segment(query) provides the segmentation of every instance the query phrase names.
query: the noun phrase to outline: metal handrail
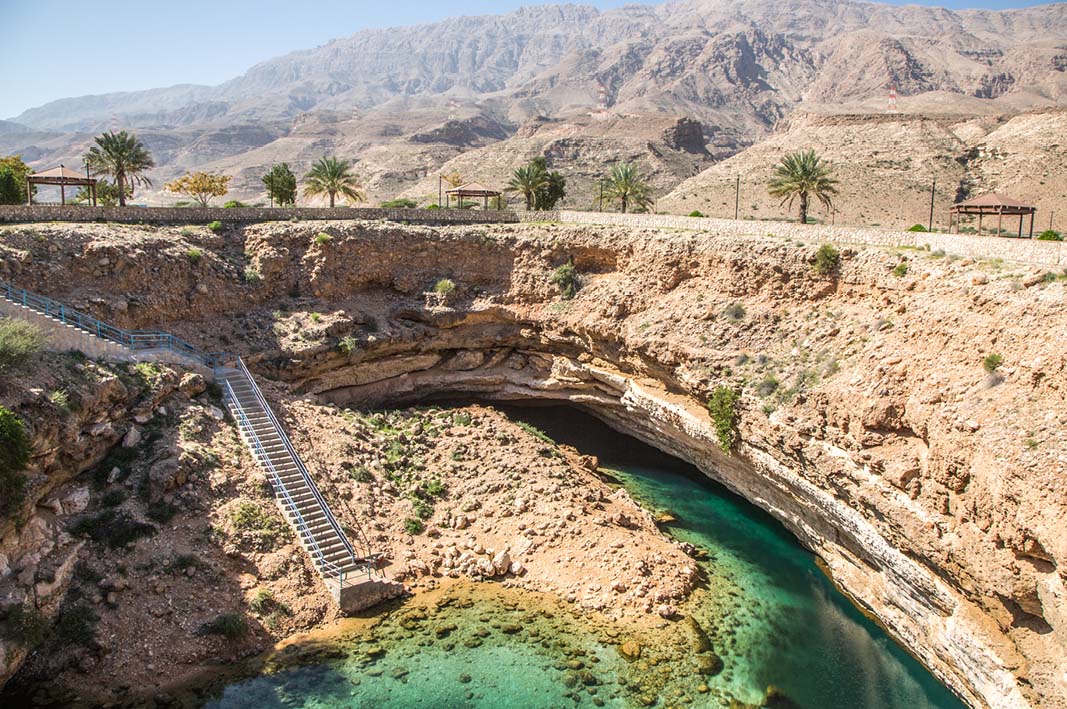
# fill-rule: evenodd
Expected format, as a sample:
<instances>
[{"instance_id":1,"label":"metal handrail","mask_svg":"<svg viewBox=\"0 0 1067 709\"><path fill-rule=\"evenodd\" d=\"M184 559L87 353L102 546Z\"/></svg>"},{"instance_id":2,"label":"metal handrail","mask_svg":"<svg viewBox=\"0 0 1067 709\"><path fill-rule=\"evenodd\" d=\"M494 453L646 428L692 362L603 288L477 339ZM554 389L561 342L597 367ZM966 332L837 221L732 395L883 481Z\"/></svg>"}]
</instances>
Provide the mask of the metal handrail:
<instances>
[{"instance_id":1,"label":"metal handrail","mask_svg":"<svg viewBox=\"0 0 1067 709\"><path fill-rule=\"evenodd\" d=\"M238 369L244 376L251 386L251 390L273 425L278 431L283 444L294 460L298 470L308 486L313 496L325 512L327 519L351 557L355 562L356 552L323 498L318 488L269 405L241 357L237 357L237 363Z\"/></svg>"},{"instance_id":2,"label":"metal handrail","mask_svg":"<svg viewBox=\"0 0 1067 709\"><path fill-rule=\"evenodd\" d=\"M262 442L248 418L246 413L229 381L224 379L228 399L237 418L239 427L245 432L255 456L267 470L274 483L275 489L289 505L295 519L297 528L306 538L305 548L322 571L331 573L340 577L343 583L343 573L340 567L326 560L325 555L318 543L307 522L303 517L295 501L290 494L279 473L271 461ZM324 509L325 514L329 517L329 511Z\"/></svg>"},{"instance_id":3,"label":"metal handrail","mask_svg":"<svg viewBox=\"0 0 1067 709\"><path fill-rule=\"evenodd\" d=\"M116 327L52 299L0 280L0 296L10 301L105 340L111 341L134 350L165 349L193 359L211 368L219 366L229 358L225 353L218 352L212 353L204 352L182 339L169 333L157 331L126 330Z\"/></svg>"}]
</instances>

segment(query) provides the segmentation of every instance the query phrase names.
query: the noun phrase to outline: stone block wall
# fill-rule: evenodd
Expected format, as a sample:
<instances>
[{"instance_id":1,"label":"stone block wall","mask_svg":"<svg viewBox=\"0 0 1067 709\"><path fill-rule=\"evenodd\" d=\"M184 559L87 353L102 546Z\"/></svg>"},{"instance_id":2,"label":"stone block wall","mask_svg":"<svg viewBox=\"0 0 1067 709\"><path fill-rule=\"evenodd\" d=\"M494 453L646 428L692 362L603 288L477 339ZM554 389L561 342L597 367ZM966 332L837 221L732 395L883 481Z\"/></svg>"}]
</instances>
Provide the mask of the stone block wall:
<instances>
[{"instance_id":1,"label":"stone block wall","mask_svg":"<svg viewBox=\"0 0 1067 709\"><path fill-rule=\"evenodd\" d=\"M90 359L125 362L150 361L177 365L197 371L209 379L213 378L212 370L193 360L169 350L133 350L116 342L101 338L83 330L65 324L36 311L0 297L0 316L20 319L37 325L48 338L46 348L51 351L60 352L79 351Z\"/></svg>"},{"instance_id":2,"label":"stone block wall","mask_svg":"<svg viewBox=\"0 0 1067 709\"><path fill-rule=\"evenodd\" d=\"M629 214L601 212L560 211L520 213L523 221L555 221L566 223L629 226L635 228L664 228L708 231L717 234L755 236L771 235L817 243L824 243L926 248L971 258L998 258L1011 261L1052 266L1067 266L1067 243L1002 237L902 231L879 228L802 224L788 222L734 220L667 215Z\"/></svg>"},{"instance_id":3,"label":"stone block wall","mask_svg":"<svg viewBox=\"0 0 1067 709\"><path fill-rule=\"evenodd\" d=\"M94 207L79 205L54 206L50 205L18 206L0 206L0 223L54 222L74 222L165 223L188 224L207 223L218 221L226 223L301 220L350 220L354 219L383 220L424 224L470 224L519 222L519 214L509 211L401 209L335 207L331 208L287 207L268 208L258 207L239 208L201 207L178 208L168 207Z\"/></svg>"}]
</instances>

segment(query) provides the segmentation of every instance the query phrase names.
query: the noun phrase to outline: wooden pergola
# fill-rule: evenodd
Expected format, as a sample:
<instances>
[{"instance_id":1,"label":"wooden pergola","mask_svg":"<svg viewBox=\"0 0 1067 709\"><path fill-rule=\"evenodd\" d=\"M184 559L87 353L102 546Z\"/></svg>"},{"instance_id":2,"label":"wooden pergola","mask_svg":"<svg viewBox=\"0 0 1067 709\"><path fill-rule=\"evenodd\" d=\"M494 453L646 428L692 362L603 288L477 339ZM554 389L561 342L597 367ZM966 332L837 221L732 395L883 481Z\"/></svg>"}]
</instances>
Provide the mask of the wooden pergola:
<instances>
[{"instance_id":1,"label":"wooden pergola","mask_svg":"<svg viewBox=\"0 0 1067 709\"><path fill-rule=\"evenodd\" d=\"M464 198L483 198L483 208L488 209L489 197L500 198L501 192L496 190L492 190L476 182L470 182L449 190L445 191L446 203L445 207L448 208L450 204L450 198L454 195L457 199L458 206L462 207Z\"/></svg>"},{"instance_id":2,"label":"wooden pergola","mask_svg":"<svg viewBox=\"0 0 1067 709\"><path fill-rule=\"evenodd\" d=\"M982 233L983 218L988 215L997 217L997 236L1002 234L1002 222L1005 215L1013 217L1018 216L1018 237L1023 238L1023 222L1026 215L1030 215L1029 238L1033 239L1034 216L1036 212L1036 207L996 193L989 193L958 203L950 207L950 216L949 229L951 233L954 220L957 234L960 227L960 216L978 216L978 235Z\"/></svg>"},{"instance_id":3,"label":"wooden pergola","mask_svg":"<svg viewBox=\"0 0 1067 709\"><path fill-rule=\"evenodd\" d=\"M61 204L65 205L65 186L83 186L89 188L91 196L92 206L96 207L96 189L97 179L90 177L87 170L84 175L66 168L62 164L58 167L32 174L27 176L28 190L28 205L33 205L33 185L44 185L59 186L61 191Z\"/></svg>"}]
</instances>

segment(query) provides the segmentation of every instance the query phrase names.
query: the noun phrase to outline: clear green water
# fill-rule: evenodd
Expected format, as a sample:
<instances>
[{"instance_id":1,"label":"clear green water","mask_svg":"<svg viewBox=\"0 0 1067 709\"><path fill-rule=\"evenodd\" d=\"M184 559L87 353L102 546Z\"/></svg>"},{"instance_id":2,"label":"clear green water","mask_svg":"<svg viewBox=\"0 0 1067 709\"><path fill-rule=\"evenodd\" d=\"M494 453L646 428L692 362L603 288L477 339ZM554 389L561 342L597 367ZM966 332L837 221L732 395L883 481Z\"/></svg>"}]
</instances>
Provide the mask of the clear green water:
<instances>
[{"instance_id":1,"label":"clear green water","mask_svg":"<svg viewBox=\"0 0 1067 709\"><path fill-rule=\"evenodd\" d=\"M706 629L726 668L720 675L706 679L710 692L685 691L658 698L657 707L675 703L701 707L722 707L729 697L758 705L768 685L779 687L797 706L809 709L911 709L964 707L945 687L838 593L815 565L814 558L768 515L707 479L691 467L612 431L598 421L569 408L508 409L508 414L539 426L556 439L594 456L638 498L651 507L670 511L678 520L668 527L674 536L709 552L703 563L711 588L693 613ZM227 687L209 706L228 709L240 707L531 707L635 706L641 695L624 685L627 668L608 639L586 635L557 619L538 619L542 631L505 634L493 628L475 648L458 641L436 641L425 634L382 631L373 640L389 647L385 656L371 661L355 650L346 658L254 678ZM518 611L474 607L447 609L448 618L457 625L456 639L499 623L499 618ZM577 651L595 673L595 685L586 688L560 661ZM677 676L686 678L693 670L679 662ZM525 629L536 625L534 618L519 618Z\"/></svg>"}]
</instances>

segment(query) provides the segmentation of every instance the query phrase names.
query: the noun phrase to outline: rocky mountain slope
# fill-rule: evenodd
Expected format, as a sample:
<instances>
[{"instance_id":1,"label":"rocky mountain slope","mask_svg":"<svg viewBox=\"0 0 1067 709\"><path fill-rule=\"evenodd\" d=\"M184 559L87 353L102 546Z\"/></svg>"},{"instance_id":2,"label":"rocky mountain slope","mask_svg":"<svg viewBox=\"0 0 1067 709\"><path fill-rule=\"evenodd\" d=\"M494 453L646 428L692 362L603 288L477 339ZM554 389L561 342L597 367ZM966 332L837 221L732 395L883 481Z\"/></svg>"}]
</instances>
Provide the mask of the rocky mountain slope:
<instances>
[{"instance_id":1,"label":"rocky mountain slope","mask_svg":"<svg viewBox=\"0 0 1067 709\"><path fill-rule=\"evenodd\" d=\"M471 179L497 183L523 160L566 137L556 167L570 169L577 189L572 206L587 207L605 162L635 158L650 172L661 195L705 164L658 139L660 121L696 120L714 158L762 140L794 112L866 114L885 111L888 86L896 86L908 113L960 116L960 120L1060 105L1067 99L1067 5L1058 4L1001 12L890 6L850 1L830 3L794 0L784 5L763 0L689 1L605 10L573 5L531 6L506 15L456 18L435 24L364 32L259 64L241 76L215 87L185 85L147 91L64 99L25 112L0 128L0 153L19 153L34 166L77 165L93 134L116 125L135 128L156 156L155 188L140 194L139 201L168 204L176 199L160 191L162 183L188 169L220 170L235 177L231 196L248 200L263 198L258 179L272 162L288 161L300 172L324 153L339 153L357 161L372 201L437 193L430 173L455 169Z\"/></svg>"},{"instance_id":2,"label":"rocky mountain slope","mask_svg":"<svg viewBox=\"0 0 1067 709\"><path fill-rule=\"evenodd\" d=\"M1061 100L1065 89L1063 36L1067 30L1067 10L1062 4L999 12L887 6L869 3L794 0L784 5L763 0L691 1L649 6L635 5L603 12L576 4L527 7L506 15L454 18L436 24L364 32L256 65L242 76L216 87L179 86L142 92L67 99L24 112L14 120L35 128L82 129L98 126L116 114L132 125L191 124L224 116L229 120L293 117L306 111L368 109L398 97L451 96L502 99L504 111L516 119L595 104L599 85L607 89L609 104L622 111L647 112L650 107L718 122L727 116L740 123L769 125L798 101L837 102L883 95L889 83L906 96L941 90L987 98L1023 93L1047 103Z\"/></svg>"},{"instance_id":3,"label":"rocky mountain slope","mask_svg":"<svg viewBox=\"0 0 1067 709\"><path fill-rule=\"evenodd\" d=\"M992 116L961 120L959 116L804 114L785 122L769 137L681 183L657 203L659 209L677 214L697 210L709 216L733 218L735 206L735 181L740 177L739 217L743 219L774 219L786 215L796 219L796 206L789 210L768 194L766 186L777 162L787 153L811 148L828 161L838 181L834 215L816 202L810 216L825 223L862 224L905 227L929 221L931 190L934 186L934 227L947 228L949 205L992 190L1028 201L1039 209L1034 233L1048 227L1049 214L1062 210L1067 196L1067 145L1059 138L1067 128L1067 110L1051 109L1013 116ZM1017 229L1017 219L1008 219L1003 228Z\"/></svg>"}]
</instances>

